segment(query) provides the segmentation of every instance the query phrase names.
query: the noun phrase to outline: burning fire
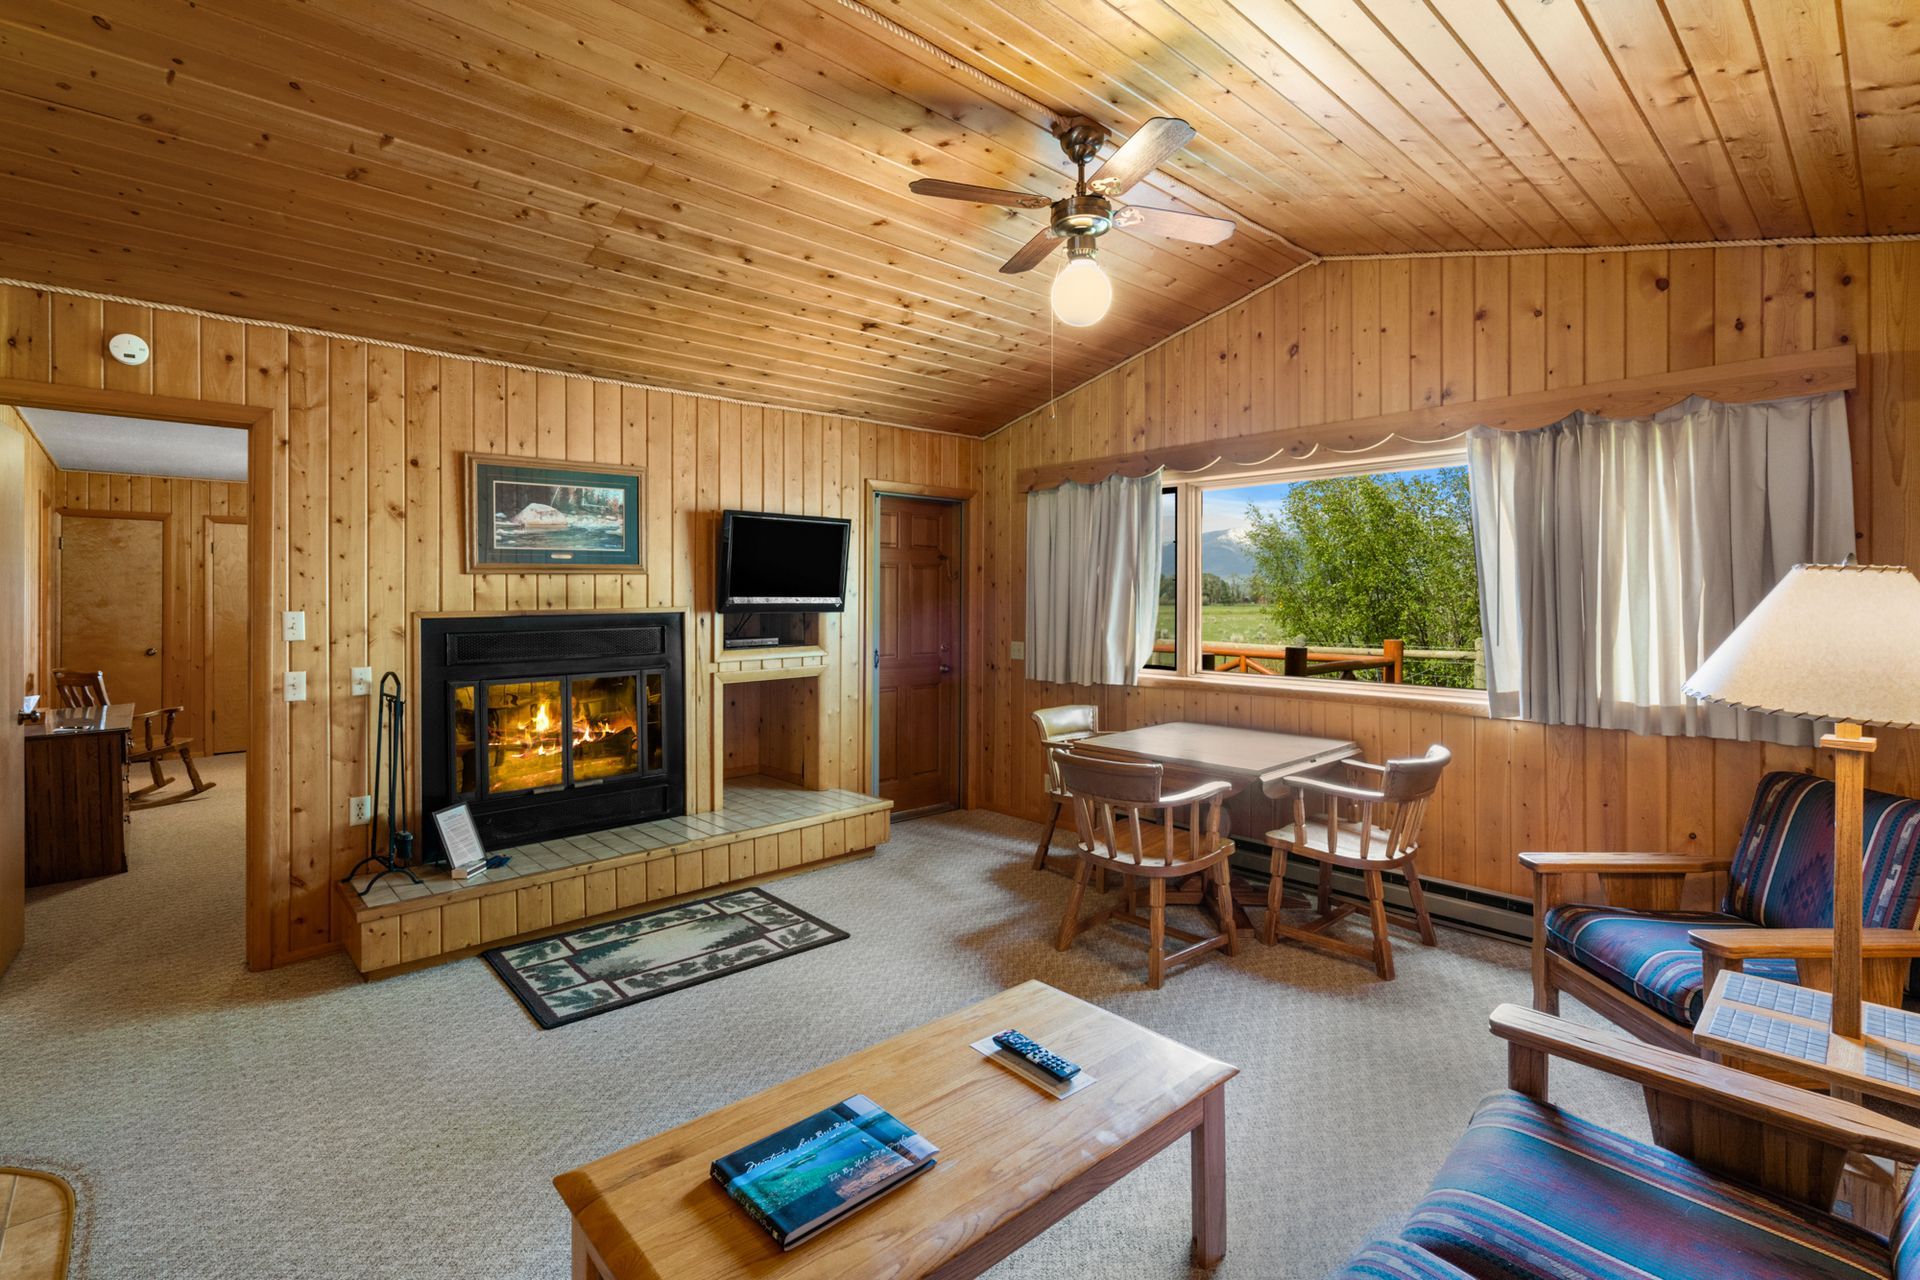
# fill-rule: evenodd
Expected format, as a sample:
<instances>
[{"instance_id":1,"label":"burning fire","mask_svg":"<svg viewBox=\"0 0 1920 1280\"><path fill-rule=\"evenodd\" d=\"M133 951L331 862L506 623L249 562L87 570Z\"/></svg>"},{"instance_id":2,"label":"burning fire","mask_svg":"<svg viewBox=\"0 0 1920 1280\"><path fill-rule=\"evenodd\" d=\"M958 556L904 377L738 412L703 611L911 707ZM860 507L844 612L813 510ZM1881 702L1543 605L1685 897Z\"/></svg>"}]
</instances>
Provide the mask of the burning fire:
<instances>
[{"instance_id":1,"label":"burning fire","mask_svg":"<svg viewBox=\"0 0 1920 1280\"><path fill-rule=\"evenodd\" d=\"M522 731L516 744L518 757L525 758L558 754L562 748L556 729L556 718L550 703L542 700L522 723ZM570 745L576 747L606 739L632 726L631 717L612 717L595 720L577 711L571 726Z\"/></svg>"}]
</instances>

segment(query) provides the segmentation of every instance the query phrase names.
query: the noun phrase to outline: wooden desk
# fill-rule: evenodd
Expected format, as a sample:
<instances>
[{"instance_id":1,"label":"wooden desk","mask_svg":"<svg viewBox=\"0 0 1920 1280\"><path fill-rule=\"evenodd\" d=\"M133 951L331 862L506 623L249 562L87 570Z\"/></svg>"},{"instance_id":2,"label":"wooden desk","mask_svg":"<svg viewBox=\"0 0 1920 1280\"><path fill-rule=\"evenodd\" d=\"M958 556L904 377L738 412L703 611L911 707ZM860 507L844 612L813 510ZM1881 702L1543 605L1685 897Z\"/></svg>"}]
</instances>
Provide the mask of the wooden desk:
<instances>
[{"instance_id":1,"label":"wooden desk","mask_svg":"<svg viewBox=\"0 0 1920 1280\"><path fill-rule=\"evenodd\" d=\"M1175 1140L1192 1135L1192 1259L1202 1267L1217 1264L1225 1249L1224 1086L1237 1070L1034 980L554 1179L574 1218L574 1280L698 1280L705 1277L967 1277L976 1276ZM867 1094L940 1147L937 1167L786 1254L712 1181L711 1160L858 1092ZM1014 1026L1083 1066L1096 1082L1065 1100L1055 1100L974 1051L970 1043Z\"/></svg>"},{"instance_id":2,"label":"wooden desk","mask_svg":"<svg viewBox=\"0 0 1920 1280\"><path fill-rule=\"evenodd\" d=\"M1733 971L1721 972L1701 1011L1694 1034L1697 1042L1739 1065L1742 1061L1785 1070L1797 1077L1816 1079L1841 1093L1865 1094L1920 1107L1920 1015L1868 1002L1862 1008L1863 1036L1859 1041L1831 1033L1832 996L1825 992Z\"/></svg>"},{"instance_id":3,"label":"wooden desk","mask_svg":"<svg viewBox=\"0 0 1920 1280\"><path fill-rule=\"evenodd\" d=\"M49 709L39 722L25 726L25 879L28 887L126 872L127 766L134 704L125 703L86 709Z\"/></svg>"},{"instance_id":4,"label":"wooden desk","mask_svg":"<svg viewBox=\"0 0 1920 1280\"><path fill-rule=\"evenodd\" d=\"M1235 783L1236 790L1290 773L1297 773L1359 754L1358 744L1348 741L1193 722L1175 722L1092 736L1075 743L1073 749L1114 758L1156 761L1177 772Z\"/></svg>"}]
</instances>

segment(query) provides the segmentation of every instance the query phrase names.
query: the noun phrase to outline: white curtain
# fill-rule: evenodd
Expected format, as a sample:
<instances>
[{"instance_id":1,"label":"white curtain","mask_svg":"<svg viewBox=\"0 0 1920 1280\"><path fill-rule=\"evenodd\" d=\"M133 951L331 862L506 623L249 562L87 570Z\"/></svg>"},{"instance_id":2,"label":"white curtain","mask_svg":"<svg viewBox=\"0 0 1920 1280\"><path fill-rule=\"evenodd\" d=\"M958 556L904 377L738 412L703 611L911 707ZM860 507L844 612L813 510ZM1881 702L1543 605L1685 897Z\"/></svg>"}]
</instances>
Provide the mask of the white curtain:
<instances>
[{"instance_id":1,"label":"white curtain","mask_svg":"<svg viewBox=\"0 0 1920 1280\"><path fill-rule=\"evenodd\" d=\"M1160 575L1162 472L1137 478L1113 477L1097 485L1065 484L1027 495L1027 595L1025 657L1027 678L1062 683L1132 685L1151 654L1157 613Z\"/></svg>"},{"instance_id":2,"label":"white curtain","mask_svg":"<svg viewBox=\"0 0 1920 1280\"><path fill-rule=\"evenodd\" d=\"M1683 682L1796 562L1840 562L1855 550L1850 455L1843 393L1756 404L1729 405L1693 398L1644 420L1611 420L1579 413L1543 429L1519 433L1476 427L1469 435L1468 452L1489 696L1494 716L1656 733L1810 742L1810 724L1699 704L1683 695Z\"/></svg>"}]
</instances>

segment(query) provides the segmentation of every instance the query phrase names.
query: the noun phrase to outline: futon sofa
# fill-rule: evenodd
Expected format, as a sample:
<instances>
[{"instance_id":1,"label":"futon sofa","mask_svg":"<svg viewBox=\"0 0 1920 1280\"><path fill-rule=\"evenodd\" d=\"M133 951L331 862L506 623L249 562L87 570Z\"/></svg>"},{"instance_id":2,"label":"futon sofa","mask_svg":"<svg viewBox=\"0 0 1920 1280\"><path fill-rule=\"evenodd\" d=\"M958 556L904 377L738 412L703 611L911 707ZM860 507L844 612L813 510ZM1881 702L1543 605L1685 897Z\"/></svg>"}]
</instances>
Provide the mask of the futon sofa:
<instances>
[{"instance_id":1,"label":"futon sofa","mask_svg":"<svg viewBox=\"0 0 1920 1280\"><path fill-rule=\"evenodd\" d=\"M1832 1214L1842 1163L1856 1153L1909 1162L1920 1159L1920 1132L1860 1107L1513 1005L1503 1005L1491 1015L1492 1032L1509 1042L1509 1088L1484 1100L1429 1189L1395 1237L1367 1243L1331 1280L1898 1280L1920 1280L1920 1205L1910 1187L1891 1241ZM1644 1086L1656 1144L1635 1141L1565 1112L1547 1102L1548 1063L1554 1057L1584 1065Z\"/></svg>"}]
</instances>

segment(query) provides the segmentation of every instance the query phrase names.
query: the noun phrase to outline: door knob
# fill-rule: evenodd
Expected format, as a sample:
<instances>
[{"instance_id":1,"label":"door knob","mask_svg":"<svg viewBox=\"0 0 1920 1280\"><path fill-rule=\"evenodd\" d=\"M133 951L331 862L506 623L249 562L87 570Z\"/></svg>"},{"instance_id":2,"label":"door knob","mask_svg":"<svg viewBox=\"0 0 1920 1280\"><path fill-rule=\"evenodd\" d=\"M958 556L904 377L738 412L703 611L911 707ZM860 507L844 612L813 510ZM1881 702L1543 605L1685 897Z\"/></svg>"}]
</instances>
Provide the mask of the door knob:
<instances>
[{"instance_id":1,"label":"door knob","mask_svg":"<svg viewBox=\"0 0 1920 1280\"><path fill-rule=\"evenodd\" d=\"M145 650L146 656L156 656L158 652L157 648L150 647Z\"/></svg>"},{"instance_id":2,"label":"door knob","mask_svg":"<svg viewBox=\"0 0 1920 1280\"><path fill-rule=\"evenodd\" d=\"M950 674L952 670L952 666L942 663L939 667L939 672L942 674Z\"/></svg>"}]
</instances>

